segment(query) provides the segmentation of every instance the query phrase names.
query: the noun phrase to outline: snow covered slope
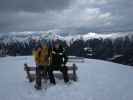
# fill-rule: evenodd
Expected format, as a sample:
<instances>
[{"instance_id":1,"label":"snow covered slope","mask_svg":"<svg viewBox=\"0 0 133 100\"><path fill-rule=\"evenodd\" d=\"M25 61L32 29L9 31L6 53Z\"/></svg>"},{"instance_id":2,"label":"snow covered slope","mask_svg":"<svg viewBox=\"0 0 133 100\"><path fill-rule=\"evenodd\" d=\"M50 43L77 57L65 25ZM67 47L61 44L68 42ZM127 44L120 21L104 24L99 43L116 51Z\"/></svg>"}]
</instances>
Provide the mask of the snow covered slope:
<instances>
[{"instance_id":1,"label":"snow covered slope","mask_svg":"<svg viewBox=\"0 0 133 100\"><path fill-rule=\"evenodd\" d=\"M79 62L75 63L78 65L78 70L77 74L79 79L78 82L72 82L72 84L68 85L64 84L63 80L57 80L57 85L53 86L49 86L47 90L43 89L40 91L36 91L33 86L35 85L33 83L29 83L25 78L25 73L23 70L23 65L25 62L30 64L34 64L33 58L31 57L27 57L23 56L25 57L10 57L0 58L0 100L132 100L133 96L132 94L133 92L133 68L129 66L126 66L109 62L101 61L99 60L87 59L86 58L84 63Z\"/></svg>"}]
</instances>

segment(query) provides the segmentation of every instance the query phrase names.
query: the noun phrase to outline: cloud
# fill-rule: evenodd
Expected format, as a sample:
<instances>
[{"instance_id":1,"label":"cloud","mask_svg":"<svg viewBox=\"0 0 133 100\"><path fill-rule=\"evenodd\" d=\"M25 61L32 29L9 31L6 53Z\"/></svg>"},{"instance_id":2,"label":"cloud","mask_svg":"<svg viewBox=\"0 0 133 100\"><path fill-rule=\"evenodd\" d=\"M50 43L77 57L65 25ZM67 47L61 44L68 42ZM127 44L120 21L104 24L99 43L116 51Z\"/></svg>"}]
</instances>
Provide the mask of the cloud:
<instances>
[{"instance_id":1,"label":"cloud","mask_svg":"<svg viewBox=\"0 0 133 100\"><path fill-rule=\"evenodd\" d=\"M8 11L8 12L12 11L10 12L15 11L19 11L34 12L43 12L49 10L59 10L64 8L68 6L70 2L70 0L0 0L0 11L5 11L3 12Z\"/></svg>"},{"instance_id":2,"label":"cloud","mask_svg":"<svg viewBox=\"0 0 133 100\"><path fill-rule=\"evenodd\" d=\"M133 31L132 26L133 28L133 22L132 17L133 19L133 14L131 13L133 9L133 3L129 0L4 0L0 0L0 30L1 32L12 31L40 31L45 30L43 31L50 30L57 30L63 32L78 33L91 32L89 31L95 32L116 31Z\"/></svg>"}]
</instances>

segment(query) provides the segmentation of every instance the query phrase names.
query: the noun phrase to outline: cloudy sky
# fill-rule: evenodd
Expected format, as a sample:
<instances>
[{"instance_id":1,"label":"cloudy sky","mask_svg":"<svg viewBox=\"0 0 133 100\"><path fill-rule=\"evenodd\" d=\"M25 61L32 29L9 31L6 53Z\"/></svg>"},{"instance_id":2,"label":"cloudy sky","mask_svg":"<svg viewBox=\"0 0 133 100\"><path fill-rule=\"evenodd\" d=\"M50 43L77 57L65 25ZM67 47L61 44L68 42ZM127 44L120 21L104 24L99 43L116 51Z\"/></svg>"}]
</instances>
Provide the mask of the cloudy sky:
<instances>
[{"instance_id":1,"label":"cloudy sky","mask_svg":"<svg viewBox=\"0 0 133 100\"><path fill-rule=\"evenodd\" d=\"M0 0L0 32L23 31L45 31L49 30L66 32L79 33L89 32L93 32L122 31L133 31L133 1L131 0Z\"/></svg>"}]
</instances>

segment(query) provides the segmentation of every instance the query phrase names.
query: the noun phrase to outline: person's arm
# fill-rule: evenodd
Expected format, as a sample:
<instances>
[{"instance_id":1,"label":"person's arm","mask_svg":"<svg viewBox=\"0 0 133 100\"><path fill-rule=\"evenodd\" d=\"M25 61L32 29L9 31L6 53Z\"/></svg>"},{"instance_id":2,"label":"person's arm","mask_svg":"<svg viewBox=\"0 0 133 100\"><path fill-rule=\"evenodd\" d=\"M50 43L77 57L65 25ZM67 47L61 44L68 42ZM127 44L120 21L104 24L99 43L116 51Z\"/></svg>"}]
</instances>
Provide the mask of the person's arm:
<instances>
[{"instance_id":1,"label":"person's arm","mask_svg":"<svg viewBox=\"0 0 133 100\"><path fill-rule=\"evenodd\" d=\"M63 53L64 63L65 65L68 61L68 55L67 57L66 52L63 48Z\"/></svg>"},{"instance_id":2,"label":"person's arm","mask_svg":"<svg viewBox=\"0 0 133 100\"><path fill-rule=\"evenodd\" d=\"M33 52L35 53L35 57L34 55L36 65L40 64L39 63L39 56L38 51Z\"/></svg>"},{"instance_id":3,"label":"person's arm","mask_svg":"<svg viewBox=\"0 0 133 100\"><path fill-rule=\"evenodd\" d=\"M49 63L51 66L52 62L52 49L49 54Z\"/></svg>"},{"instance_id":4,"label":"person's arm","mask_svg":"<svg viewBox=\"0 0 133 100\"><path fill-rule=\"evenodd\" d=\"M68 58L65 54L64 56L64 63L65 65L68 61Z\"/></svg>"}]
</instances>

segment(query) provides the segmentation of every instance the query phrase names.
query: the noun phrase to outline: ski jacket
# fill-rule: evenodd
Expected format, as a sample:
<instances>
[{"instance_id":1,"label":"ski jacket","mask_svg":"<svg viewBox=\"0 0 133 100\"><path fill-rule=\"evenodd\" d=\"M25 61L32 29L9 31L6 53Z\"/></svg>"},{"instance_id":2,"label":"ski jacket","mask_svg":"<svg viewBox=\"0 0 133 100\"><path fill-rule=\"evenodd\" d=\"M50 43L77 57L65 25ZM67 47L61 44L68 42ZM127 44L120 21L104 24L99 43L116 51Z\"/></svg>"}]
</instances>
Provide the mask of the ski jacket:
<instances>
[{"instance_id":1,"label":"ski jacket","mask_svg":"<svg viewBox=\"0 0 133 100\"><path fill-rule=\"evenodd\" d=\"M48 65L49 63L49 48L47 46L43 46L41 50L38 50L38 49L34 52L35 54L34 53L35 57L35 61L37 65Z\"/></svg>"},{"instance_id":2,"label":"ski jacket","mask_svg":"<svg viewBox=\"0 0 133 100\"><path fill-rule=\"evenodd\" d=\"M56 65L66 64L68 60L68 56L67 58L65 51L61 45L57 50L57 48L53 48L51 52L50 61L51 59L51 64Z\"/></svg>"}]
</instances>

